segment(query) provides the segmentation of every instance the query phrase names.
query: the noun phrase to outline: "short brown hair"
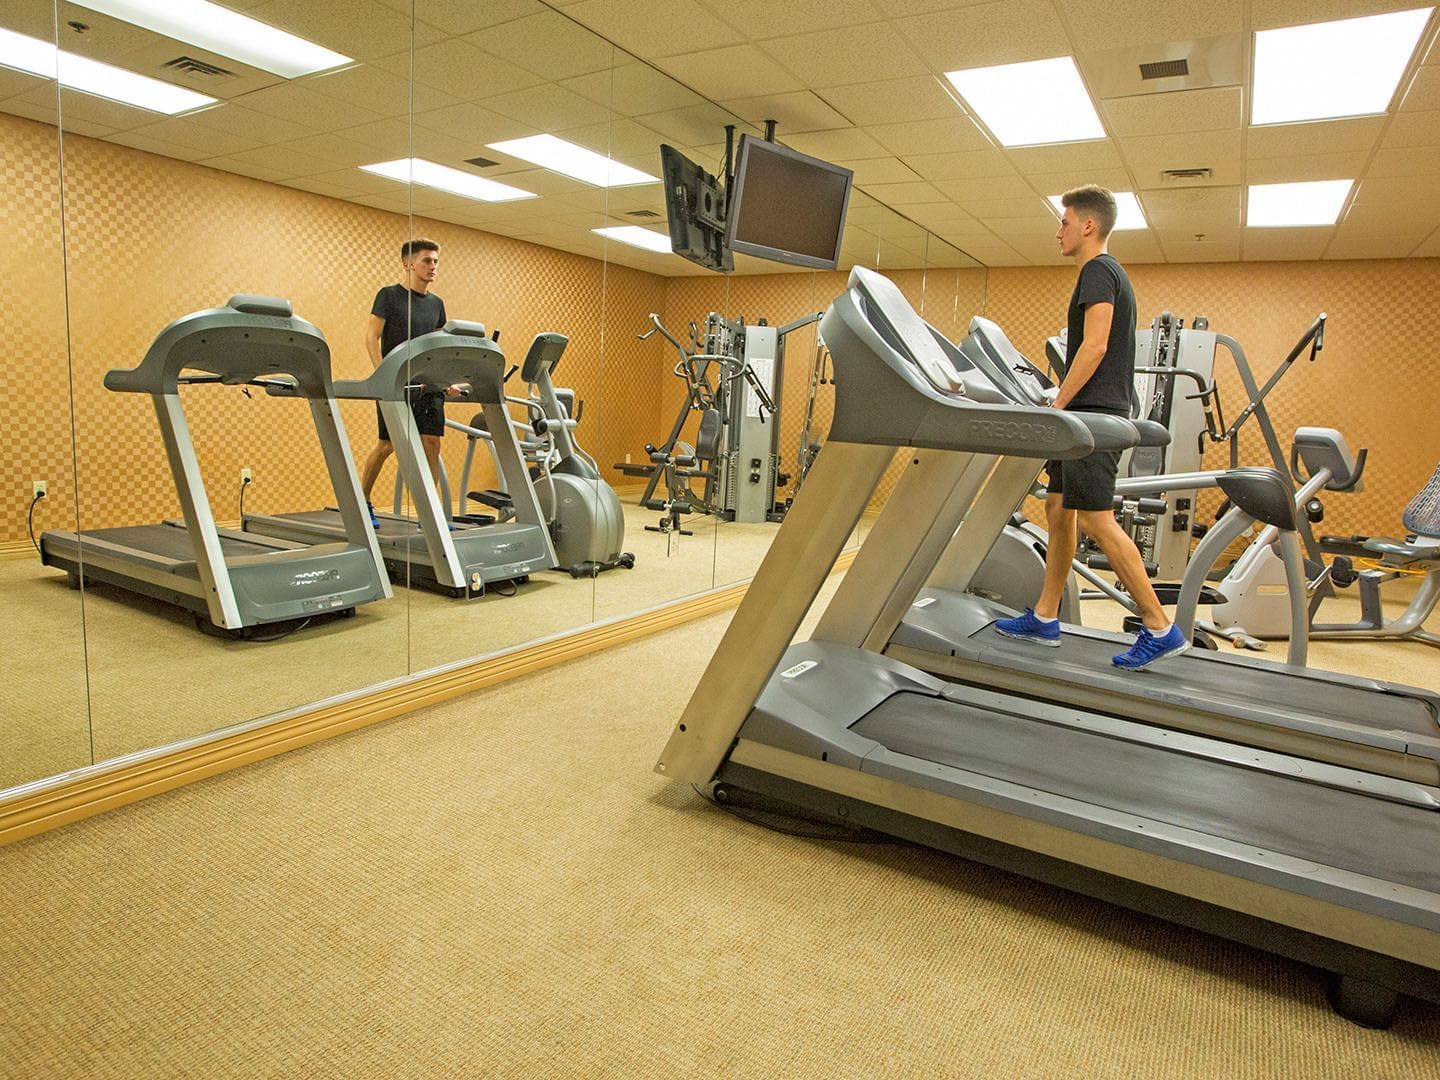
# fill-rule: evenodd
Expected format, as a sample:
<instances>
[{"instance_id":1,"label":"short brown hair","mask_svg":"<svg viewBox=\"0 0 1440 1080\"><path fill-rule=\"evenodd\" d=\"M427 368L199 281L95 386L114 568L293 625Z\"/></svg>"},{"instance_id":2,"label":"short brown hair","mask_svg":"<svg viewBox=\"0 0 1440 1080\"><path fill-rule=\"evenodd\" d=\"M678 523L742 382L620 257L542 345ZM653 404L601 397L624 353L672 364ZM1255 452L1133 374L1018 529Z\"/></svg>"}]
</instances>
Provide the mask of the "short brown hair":
<instances>
[{"instance_id":1,"label":"short brown hair","mask_svg":"<svg viewBox=\"0 0 1440 1080\"><path fill-rule=\"evenodd\" d=\"M439 251L439 244L432 240L424 238L416 238L402 243L401 254L402 261L407 261L420 251Z\"/></svg>"},{"instance_id":2,"label":"short brown hair","mask_svg":"<svg viewBox=\"0 0 1440 1080\"><path fill-rule=\"evenodd\" d=\"M1094 184L1090 184L1072 189L1061 196L1062 207L1072 207L1076 210L1077 216L1093 218L1098 224L1101 238L1106 239L1115 226L1118 212L1115 198L1110 191Z\"/></svg>"}]
</instances>

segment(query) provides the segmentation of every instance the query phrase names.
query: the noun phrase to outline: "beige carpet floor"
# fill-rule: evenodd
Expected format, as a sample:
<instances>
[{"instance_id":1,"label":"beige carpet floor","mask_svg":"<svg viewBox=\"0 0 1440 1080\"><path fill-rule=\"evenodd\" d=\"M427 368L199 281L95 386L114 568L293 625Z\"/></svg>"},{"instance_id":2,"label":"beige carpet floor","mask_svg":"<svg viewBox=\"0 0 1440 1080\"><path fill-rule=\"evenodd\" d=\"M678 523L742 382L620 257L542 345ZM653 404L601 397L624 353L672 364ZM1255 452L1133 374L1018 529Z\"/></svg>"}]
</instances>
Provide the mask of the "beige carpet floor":
<instances>
[{"instance_id":1,"label":"beige carpet floor","mask_svg":"<svg viewBox=\"0 0 1440 1080\"><path fill-rule=\"evenodd\" d=\"M728 616L720 616L279 758L0 850L0 1075L19 1078L632 1076L843 1077L1440 1077L1440 1009L1408 1002L1390 1032L1365 1031L1330 1013L1317 972L1267 955L920 848L835 843L785 835L737 819L649 770Z\"/></svg>"}]
</instances>

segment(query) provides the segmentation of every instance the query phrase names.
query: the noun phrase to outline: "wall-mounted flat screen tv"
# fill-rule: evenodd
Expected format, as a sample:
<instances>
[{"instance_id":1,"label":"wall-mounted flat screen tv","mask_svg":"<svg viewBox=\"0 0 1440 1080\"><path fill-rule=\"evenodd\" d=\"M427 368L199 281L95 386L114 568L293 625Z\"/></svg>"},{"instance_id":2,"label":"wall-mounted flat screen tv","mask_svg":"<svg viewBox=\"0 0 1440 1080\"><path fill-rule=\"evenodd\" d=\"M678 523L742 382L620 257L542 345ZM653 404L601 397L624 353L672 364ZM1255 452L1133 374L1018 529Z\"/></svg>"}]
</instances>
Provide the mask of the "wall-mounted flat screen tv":
<instances>
[{"instance_id":1,"label":"wall-mounted flat screen tv","mask_svg":"<svg viewBox=\"0 0 1440 1080\"><path fill-rule=\"evenodd\" d=\"M836 269L854 172L775 143L742 134L732 185L727 193L725 249L788 264L821 269Z\"/></svg>"}]
</instances>

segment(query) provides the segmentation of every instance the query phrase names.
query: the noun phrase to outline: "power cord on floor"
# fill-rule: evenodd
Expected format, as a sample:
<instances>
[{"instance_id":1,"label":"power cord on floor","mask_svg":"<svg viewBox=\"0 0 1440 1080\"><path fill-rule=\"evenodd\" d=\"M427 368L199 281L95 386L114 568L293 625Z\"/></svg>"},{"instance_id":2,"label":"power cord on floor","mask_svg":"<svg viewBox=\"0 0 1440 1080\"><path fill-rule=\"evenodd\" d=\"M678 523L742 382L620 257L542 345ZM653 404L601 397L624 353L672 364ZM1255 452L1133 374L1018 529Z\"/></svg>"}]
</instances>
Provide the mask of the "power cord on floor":
<instances>
[{"instance_id":1,"label":"power cord on floor","mask_svg":"<svg viewBox=\"0 0 1440 1080\"><path fill-rule=\"evenodd\" d=\"M870 845L907 846L907 842L872 830L835 825L827 828L814 823L815 827L808 830L785 826L779 822L797 820L789 815L774 811L738 807L719 802L702 790L699 786L692 784L692 790L708 803L744 821L780 834L804 839Z\"/></svg>"},{"instance_id":2,"label":"power cord on floor","mask_svg":"<svg viewBox=\"0 0 1440 1080\"><path fill-rule=\"evenodd\" d=\"M27 516L27 530L31 541L37 553L40 553L40 548L34 534L33 521L35 508L39 501L46 497L46 492L40 491L34 495L28 509Z\"/></svg>"}]
</instances>

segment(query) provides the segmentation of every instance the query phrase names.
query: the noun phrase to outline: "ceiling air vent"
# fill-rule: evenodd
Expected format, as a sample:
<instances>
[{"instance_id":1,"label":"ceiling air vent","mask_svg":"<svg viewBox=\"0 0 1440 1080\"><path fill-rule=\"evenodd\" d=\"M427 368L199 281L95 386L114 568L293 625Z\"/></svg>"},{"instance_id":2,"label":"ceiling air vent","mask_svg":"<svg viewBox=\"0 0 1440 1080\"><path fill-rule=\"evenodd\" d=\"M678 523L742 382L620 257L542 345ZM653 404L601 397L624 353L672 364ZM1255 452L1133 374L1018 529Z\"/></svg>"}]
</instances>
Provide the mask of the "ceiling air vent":
<instances>
[{"instance_id":1,"label":"ceiling air vent","mask_svg":"<svg viewBox=\"0 0 1440 1080\"><path fill-rule=\"evenodd\" d=\"M1161 175L1164 182L1169 183L1183 183L1189 181L1197 181L1208 180L1212 178L1212 170L1206 166L1201 168L1186 168L1163 170Z\"/></svg>"},{"instance_id":2,"label":"ceiling air vent","mask_svg":"<svg viewBox=\"0 0 1440 1080\"><path fill-rule=\"evenodd\" d=\"M487 158L478 156L470 159L465 159L467 163L483 168L496 166L500 162Z\"/></svg>"},{"instance_id":3,"label":"ceiling air vent","mask_svg":"<svg viewBox=\"0 0 1440 1080\"><path fill-rule=\"evenodd\" d=\"M654 219L660 217L658 213L654 211L646 209L640 209L626 212L626 216L630 216L634 218L649 219Z\"/></svg>"},{"instance_id":4,"label":"ceiling air vent","mask_svg":"<svg viewBox=\"0 0 1440 1080\"><path fill-rule=\"evenodd\" d=\"M1142 80L1149 80L1185 76L1189 74L1189 67L1188 62L1185 58L1145 63L1139 65L1140 73Z\"/></svg>"},{"instance_id":5,"label":"ceiling air vent","mask_svg":"<svg viewBox=\"0 0 1440 1080\"><path fill-rule=\"evenodd\" d=\"M162 67L169 69L212 78L227 78L232 77L236 74L231 71L204 61L187 56L180 56L165 62Z\"/></svg>"}]
</instances>

